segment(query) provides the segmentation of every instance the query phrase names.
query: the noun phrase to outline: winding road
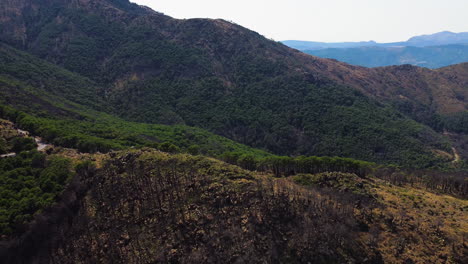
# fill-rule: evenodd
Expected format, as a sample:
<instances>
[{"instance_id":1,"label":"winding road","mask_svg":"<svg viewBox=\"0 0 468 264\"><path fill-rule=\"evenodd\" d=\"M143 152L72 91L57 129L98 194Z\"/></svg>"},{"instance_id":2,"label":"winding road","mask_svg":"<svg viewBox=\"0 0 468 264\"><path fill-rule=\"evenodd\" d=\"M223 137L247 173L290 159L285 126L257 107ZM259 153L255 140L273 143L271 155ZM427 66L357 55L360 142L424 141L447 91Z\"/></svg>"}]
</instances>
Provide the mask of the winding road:
<instances>
[{"instance_id":1,"label":"winding road","mask_svg":"<svg viewBox=\"0 0 468 264\"><path fill-rule=\"evenodd\" d=\"M456 148L454 147L450 148L452 149L454 159L453 159L452 163L457 163L461 161L461 157L458 152ZM456 135L458 134L448 132L447 130L444 130L443 134L448 137L458 136Z\"/></svg>"},{"instance_id":2,"label":"winding road","mask_svg":"<svg viewBox=\"0 0 468 264\"><path fill-rule=\"evenodd\" d=\"M454 156L454 161L453 159L452 163L458 163L461 159L461 158L457 150L455 149L457 148L452 147L452 149Z\"/></svg>"},{"instance_id":3,"label":"winding road","mask_svg":"<svg viewBox=\"0 0 468 264\"><path fill-rule=\"evenodd\" d=\"M52 146L52 145L44 143L40 137L34 137L34 139L37 145L37 150L39 151L43 151L47 148ZM0 158L13 157L17 155L17 153L11 152L13 153L9 153L0 155ZM29 136L29 132L23 130L17 129L18 133L24 136Z\"/></svg>"}]
</instances>

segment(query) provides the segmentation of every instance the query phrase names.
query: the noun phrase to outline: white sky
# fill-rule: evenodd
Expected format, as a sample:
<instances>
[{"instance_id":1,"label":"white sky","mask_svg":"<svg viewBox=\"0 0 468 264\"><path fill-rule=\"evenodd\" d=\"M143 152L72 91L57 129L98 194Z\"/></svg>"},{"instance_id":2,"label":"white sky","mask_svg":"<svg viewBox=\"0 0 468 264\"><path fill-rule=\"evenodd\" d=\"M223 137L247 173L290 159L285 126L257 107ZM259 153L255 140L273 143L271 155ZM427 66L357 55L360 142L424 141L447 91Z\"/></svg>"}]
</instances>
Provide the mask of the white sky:
<instances>
[{"instance_id":1,"label":"white sky","mask_svg":"<svg viewBox=\"0 0 468 264\"><path fill-rule=\"evenodd\" d=\"M374 40L380 42L387 42L402 41L416 35L429 34L447 30L454 32L468 31L468 0L320 0L229 0L130 0L136 3L148 6L157 11L176 18L220 18L234 22L275 40L302 40L332 42L349 41L361 41Z\"/></svg>"}]
</instances>

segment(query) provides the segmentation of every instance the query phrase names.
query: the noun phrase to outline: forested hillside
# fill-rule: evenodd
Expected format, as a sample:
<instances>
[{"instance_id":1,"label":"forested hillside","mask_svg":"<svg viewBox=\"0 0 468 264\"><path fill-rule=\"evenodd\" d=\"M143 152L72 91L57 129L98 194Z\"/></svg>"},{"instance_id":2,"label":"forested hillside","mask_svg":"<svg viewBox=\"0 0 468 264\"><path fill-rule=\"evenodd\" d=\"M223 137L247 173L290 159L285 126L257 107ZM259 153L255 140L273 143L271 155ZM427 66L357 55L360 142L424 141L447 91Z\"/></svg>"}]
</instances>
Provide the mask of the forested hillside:
<instances>
[{"instance_id":1,"label":"forested hillside","mask_svg":"<svg viewBox=\"0 0 468 264\"><path fill-rule=\"evenodd\" d=\"M24 66L32 73L45 62L35 62L36 69L24 64L24 59L12 60L10 53L30 60L29 55L3 47L4 59L10 61L6 66L4 81L6 87L11 87L14 79L23 86L18 92L30 95L31 91L47 92L85 106L133 121L159 124L196 126L247 145L283 155L316 155L343 156L366 160L420 167L430 167L445 161L445 157L433 153L452 153L449 141L435 132L449 126L437 119L442 112L430 103L409 102L410 110L395 109L384 91L399 88L411 93L413 86L403 87L392 78L378 79L380 72L371 72L336 62L307 56L264 38L256 33L222 20L205 20L201 19L177 20L125 1L71 1L50 0L36 4L28 0L12 3L7 1L1 3L3 25L9 28L1 34L1 40L75 73L76 79L64 85L63 70L50 66L62 73L55 84L45 80L43 75L21 76L14 70ZM453 101L453 111L458 112L466 107L463 88L459 97ZM9 97L20 96L16 93L4 92ZM365 74L370 74L369 80L363 79ZM383 88L381 92L370 90ZM15 104L21 104L22 100L16 100ZM381 82L379 86L370 85ZM12 14L24 14L18 17Z\"/></svg>"}]
</instances>

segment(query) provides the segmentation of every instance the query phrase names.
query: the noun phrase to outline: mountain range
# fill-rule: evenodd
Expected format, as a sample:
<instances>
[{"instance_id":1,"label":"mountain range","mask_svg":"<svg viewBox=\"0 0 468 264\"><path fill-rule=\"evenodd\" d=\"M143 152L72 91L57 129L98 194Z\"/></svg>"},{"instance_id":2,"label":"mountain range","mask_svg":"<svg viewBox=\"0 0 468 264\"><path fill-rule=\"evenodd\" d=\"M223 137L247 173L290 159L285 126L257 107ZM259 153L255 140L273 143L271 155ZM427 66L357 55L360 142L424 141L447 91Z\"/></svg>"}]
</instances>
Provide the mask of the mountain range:
<instances>
[{"instance_id":1,"label":"mountain range","mask_svg":"<svg viewBox=\"0 0 468 264\"><path fill-rule=\"evenodd\" d=\"M424 47L448 45L459 44L468 44L468 32L455 33L448 31L445 31L432 34L416 36L412 37L406 41L384 43L380 43L373 41L349 42L338 42L332 43L295 40L286 40L281 42L292 48L300 50L317 50L333 48L339 49L344 48L374 47Z\"/></svg>"},{"instance_id":2,"label":"mountain range","mask_svg":"<svg viewBox=\"0 0 468 264\"><path fill-rule=\"evenodd\" d=\"M0 244L0 255L13 262L129 262L133 263L156 262L243 262L258 258L258 262L376 263L412 260L432 261L440 256L463 262L462 232L465 228L466 176L468 153L468 63L433 69L408 65L367 68L309 55L268 39L253 31L220 19L175 19L126 0L10 0L0 2L0 117L7 131L0 141L0 151L17 155L0 161L2 188L0 226L4 242ZM53 147L48 153L35 153L29 141L16 138L14 126L40 137ZM439 224L437 215L425 207L435 201L442 212L460 219L461 227ZM431 221L417 232L418 221ZM421 241L425 241L433 253L426 253ZM453 201L447 208L439 207L446 200ZM431 192L441 192L451 197L438 197ZM411 210L411 217L395 212ZM415 38L414 43L427 42L426 38ZM416 257L406 246L417 248Z\"/></svg>"},{"instance_id":3,"label":"mountain range","mask_svg":"<svg viewBox=\"0 0 468 264\"><path fill-rule=\"evenodd\" d=\"M79 75L90 84L80 90L89 94L89 103L78 92L55 94L95 108L131 121L172 125L196 126L247 145L280 154L301 155L332 155L347 156L372 161L406 163L414 157L427 157L426 166L433 161L433 150L452 152L443 138L436 134L445 126L442 116L452 116L467 110L465 78L452 79L450 71L467 69L464 65L437 71L409 67L373 69L366 69L307 55L266 39L254 32L222 20L206 20L200 19L178 20L124 1L73 1L69 3L57 0L51 0L32 7L30 1L23 0L15 3L3 2L2 7L7 12L1 17L4 28L1 37L3 42ZM53 86L45 86L39 77L37 86L54 93ZM7 14L23 14L15 17Z\"/></svg>"},{"instance_id":4,"label":"mountain range","mask_svg":"<svg viewBox=\"0 0 468 264\"><path fill-rule=\"evenodd\" d=\"M283 41L284 44L309 54L324 58L330 58L356 65L368 67L376 67L409 64L422 67L433 68L438 68L468 61L468 33L464 32L460 33L454 33L446 31L429 35L425 35L413 37L404 42L382 43L378 43L374 41L360 42L326 43L320 42L298 41Z\"/></svg>"}]
</instances>

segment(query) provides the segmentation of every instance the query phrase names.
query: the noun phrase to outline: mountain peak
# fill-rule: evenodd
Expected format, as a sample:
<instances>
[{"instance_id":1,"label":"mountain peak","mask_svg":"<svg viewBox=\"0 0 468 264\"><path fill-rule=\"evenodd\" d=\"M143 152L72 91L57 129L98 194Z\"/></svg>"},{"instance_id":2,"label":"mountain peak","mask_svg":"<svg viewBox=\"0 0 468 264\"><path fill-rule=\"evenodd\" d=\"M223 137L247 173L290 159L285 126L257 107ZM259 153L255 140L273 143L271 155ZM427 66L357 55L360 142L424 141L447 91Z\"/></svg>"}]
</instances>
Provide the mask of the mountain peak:
<instances>
[{"instance_id":1,"label":"mountain peak","mask_svg":"<svg viewBox=\"0 0 468 264\"><path fill-rule=\"evenodd\" d=\"M456 33L448 31L443 31L437 33L426 35L415 36L411 38L407 41L408 44L416 46L431 46L440 45L453 44L468 43L468 32L464 32Z\"/></svg>"}]
</instances>

